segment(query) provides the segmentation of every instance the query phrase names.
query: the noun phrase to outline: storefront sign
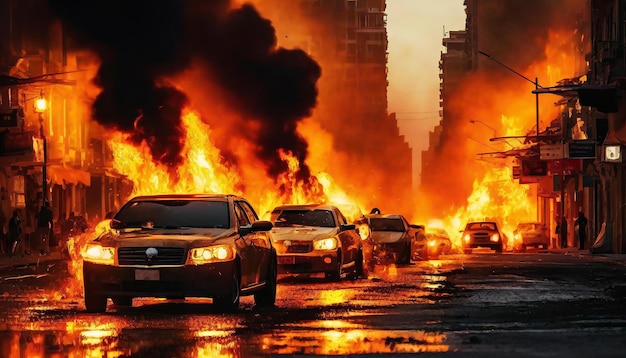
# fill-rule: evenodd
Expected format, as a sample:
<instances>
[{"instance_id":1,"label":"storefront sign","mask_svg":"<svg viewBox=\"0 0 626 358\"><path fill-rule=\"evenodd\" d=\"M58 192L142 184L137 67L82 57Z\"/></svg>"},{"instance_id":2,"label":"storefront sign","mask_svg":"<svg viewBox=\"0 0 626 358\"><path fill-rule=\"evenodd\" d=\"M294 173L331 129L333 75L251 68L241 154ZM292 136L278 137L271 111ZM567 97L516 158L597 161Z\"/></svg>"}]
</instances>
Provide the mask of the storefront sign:
<instances>
[{"instance_id":1,"label":"storefront sign","mask_svg":"<svg viewBox=\"0 0 626 358\"><path fill-rule=\"evenodd\" d=\"M567 151L567 158L585 158L596 159L596 142L592 140L577 140L566 143Z\"/></svg>"},{"instance_id":2,"label":"storefront sign","mask_svg":"<svg viewBox=\"0 0 626 358\"><path fill-rule=\"evenodd\" d=\"M549 160L564 159L564 146L561 142L556 144L540 144L540 160Z\"/></svg>"}]
</instances>

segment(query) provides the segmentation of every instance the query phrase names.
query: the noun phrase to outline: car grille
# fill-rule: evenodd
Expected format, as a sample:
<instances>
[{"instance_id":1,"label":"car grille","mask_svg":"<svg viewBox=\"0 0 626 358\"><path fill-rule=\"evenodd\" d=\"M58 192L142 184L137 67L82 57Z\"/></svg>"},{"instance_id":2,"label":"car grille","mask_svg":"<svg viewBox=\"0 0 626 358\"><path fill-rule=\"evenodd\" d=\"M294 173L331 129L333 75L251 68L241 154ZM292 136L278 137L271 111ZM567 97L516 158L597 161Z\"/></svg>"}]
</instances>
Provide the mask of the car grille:
<instances>
[{"instance_id":1,"label":"car grille","mask_svg":"<svg viewBox=\"0 0 626 358\"><path fill-rule=\"evenodd\" d=\"M296 241L286 240L290 243L287 245L285 245L285 241L278 241L277 244L282 247L282 250L278 250L282 253L307 253L312 251L312 243L309 241Z\"/></svg>"},{"instance_id":2,"label":"car grille","mask_svg":"<svg viewBox=\"0 0 626 358\"><path fill-rule=\"evenodd\" d=\"M158 253L156 256L149 260L146 254L147 247L123 247L118 249L118 259L119 265L181 265L185 263L186 258L185 249L177 247L157 247Z\"/></svg>"},{"instance_id":3,"label":"car grille","mask_svg":"<svg viewBox=\"0 0 626 358\"><path fill-rule=\"evenodd\" d=\"M475 242L489 242L490 240L490 234L488 233L476 233L472 235Z\"/></svg>"}]
</instances>

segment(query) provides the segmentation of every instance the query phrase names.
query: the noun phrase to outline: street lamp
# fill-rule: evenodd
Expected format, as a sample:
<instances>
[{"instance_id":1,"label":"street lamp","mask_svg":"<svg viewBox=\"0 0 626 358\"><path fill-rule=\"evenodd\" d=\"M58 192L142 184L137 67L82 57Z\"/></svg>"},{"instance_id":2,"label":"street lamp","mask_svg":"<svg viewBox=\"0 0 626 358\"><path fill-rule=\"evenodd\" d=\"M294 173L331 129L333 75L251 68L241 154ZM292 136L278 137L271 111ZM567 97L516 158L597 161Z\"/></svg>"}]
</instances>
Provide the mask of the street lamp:
<instances>
[{"instance_id":1,"label":"street lamp","mask_svg":"<svg viewBox=\"0 0 626 358\"><path fill-rule=\"evenodd\" d=\"M472 119L468 121L473 124L478 123L492 130L493 130L493 137L488 140L493 141L500 139L503 139L506 144L512 148L516 148L506 140L506 138L497 136L497 131L495 128L488 124L480 120L479 120Z\"/></svg>"},{"instance_id":2,"label":"street lamp","mask_svg":"<svg viewBox=\"0 0 626 358\"><path fill-rule=\"evenodd\" d=\"M39 114L40 130L40 138L42 139L43 149L43 155L42 178L42 207L47 200L47 144L43 122L45 121L42 114L47 108L47 101L42 92L41 92L39 97L34 101L35 107L35 111Z\"/></svg>"},{"instance_id":3,"label":"street lamp","mask_svg":"<svg viewBox=\"0 0 626 358\"><path fill-rule=\"evenodd\" d=\"M480 120L479 120L472 119L468 121L473 124L478 123L482 124L484 126L493 130L493 136L494 138L497 137L496 133L497 133L496 129L488 124Z\"/></svg>"},{"instance_id":4,"label":"street lamp","mask_svg":"<svg viewBox=\"0 0 626 358\"><path fill-rule=\"evenodd\" d=\"M490 55L482 51L478 50L477 52L482 55L495 62L506 69L527 81L535 85L535 92L540 88L545 88L538 84L538 79L536 76L534 81L515 70L514 69L499 61ZM535 94L536 124L536 140L537 146L539 149L539 94L537 93ZM537 187L537 219L539 219L539 195L538 184ZM562 202L561 209L564 210L564 205ZM563 179L563 174L561 174L561 179Z\"/></svg>"}]
</instances>

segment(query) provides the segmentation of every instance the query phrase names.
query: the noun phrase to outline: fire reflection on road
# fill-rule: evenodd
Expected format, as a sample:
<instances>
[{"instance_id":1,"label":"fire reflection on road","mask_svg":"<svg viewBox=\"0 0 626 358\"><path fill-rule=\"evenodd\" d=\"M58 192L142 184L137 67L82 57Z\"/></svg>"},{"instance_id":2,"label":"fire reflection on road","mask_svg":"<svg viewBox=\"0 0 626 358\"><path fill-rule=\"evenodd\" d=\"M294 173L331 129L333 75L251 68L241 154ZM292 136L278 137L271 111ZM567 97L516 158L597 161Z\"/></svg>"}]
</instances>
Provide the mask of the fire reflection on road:
<instances>
[{"instance_id":1,"label":"fire reflection on road","mask_svg":"<svg viewBox=\"0 0 626 358\"><path fill-rule=\"evenodd\" d=\"M82 315L82 301L77 297L63 296L57 300L54 290L39 291L38 298L31 293L19 294L6 301L4 325L0 326L0 357L126 357L131 356L228 357L307 354L312 355L346 355L390 353L445 352L454 349L456 340L443 332L411 328L411 316L387 316L389 307L400 307L430 305L448 296L445 271L459 268L457 264L447 261L424 261L405 266L377 267L376 273L368 279L344 279L339 282L329 282L323 278L309 277L283 277L279 280L276 309L267 311L255 309L252 297L242 297L242 310L237 314L221 314L205 299L168 300L144 298L135 299L132 307L112 307L108 315Z\"/></svg>"},{"instance_id":2,"label":"fire reflection on road","mask_svg":"<svg viewBox=\"0 0 626 358\"><path fill-rule=\"evenodd\" d=\"M50 331L0 332L0 353L6 358L29 357L57 357L70 356L93 357L118 357L152 353L157 356L196 357L235 357L252 355L283 354L347 355L355 354L378 353L446 352L450 347L445 343L446 335L441 333L420 331L381 331L368 329L346 322L336 321L314 321L307 325L311 329L303 331L285 329L259 335L237 335L233 330L217 331L192 332L188 330L161 330L145 329L137 330L111 329L109 325L77 331L70 327L67 331Z\"/></svg>"}]
</instances>

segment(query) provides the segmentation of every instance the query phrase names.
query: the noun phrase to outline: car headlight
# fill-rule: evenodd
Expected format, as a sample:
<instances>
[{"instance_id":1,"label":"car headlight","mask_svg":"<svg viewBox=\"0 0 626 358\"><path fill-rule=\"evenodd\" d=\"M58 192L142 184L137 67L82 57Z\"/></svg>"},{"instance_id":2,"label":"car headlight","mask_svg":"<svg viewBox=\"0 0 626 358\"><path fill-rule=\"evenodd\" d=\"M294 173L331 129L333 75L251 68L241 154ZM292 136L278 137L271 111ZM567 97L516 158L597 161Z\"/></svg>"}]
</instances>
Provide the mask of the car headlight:
<instances>
[{"instance_id":1,"label":"car headlight","mask_svg":"<svg viewBox=\"0 0 626 358\"><path fill-rule=\"evenodd\" d=\"M498 242L500 239L499 234L495 233L491 235L490 240L493 242Z\"/></svg>"},{"instance_id":2,"label":"car headlight","mask_svg":"<svg viewBox=\"0 0 626 358\"><path fill-rule=\"evenodd\" d=\"M82 253L82 256L85 261L110 265L114 265L115 252L115 248L111 247L106 247L96 243L91 243L86 245Z\"/></svg>"},{"instance_id":3,"label":"car headlight","mask_svg":"<svg viewBox=\"0 0 626 358\"><path fill-rule=\"evenodd\" d=\"M519 234L515 234L514 236L514 240L519 240L521 239L521 235Z\"/></svg>"},{"instance_id":4,"label":"car headlight","mask_svg":"<svg viewBox=\"0 0 626 358\"><path fill-rule=\"evenodd\" d=\"M465 234L463 238L465 242L469 242L471 238L472 237L468 234Z\"/></svg>"},{"instance_id":5,"label":"car headlight","mask_svg":"<svg viewBox=\"0 0 626 358\"><path fill-rule=\"evenodd\" d=\"M315 250L334 250L337 248L338 244L336 239L334 238L324 238L326 239L317 240L313 242L313 246Z\"/></svg>"},{"instance_id":6,"label":"car headlight","mask_svg":"<svg viewBox=\"0 0 626 358\"><path fill-rule=\"evenodd\" d=\"M434 247L436 244L436 240L430 240L428 243L428 244L430 247Z\"/></svg>"},{"instance_id":7,"label":"car headlight","mask_svg":"<svg viewBox=\"0 0 626 358\"><path fill-rule=\"evenodd\" d=\"M233 260L235 257L235 250L231 246L225 245L217 245L213 246L196 248L191 249L191 259L194 264L200 264L212 262L221 262Z\"/></svg>"}]
</instances>

